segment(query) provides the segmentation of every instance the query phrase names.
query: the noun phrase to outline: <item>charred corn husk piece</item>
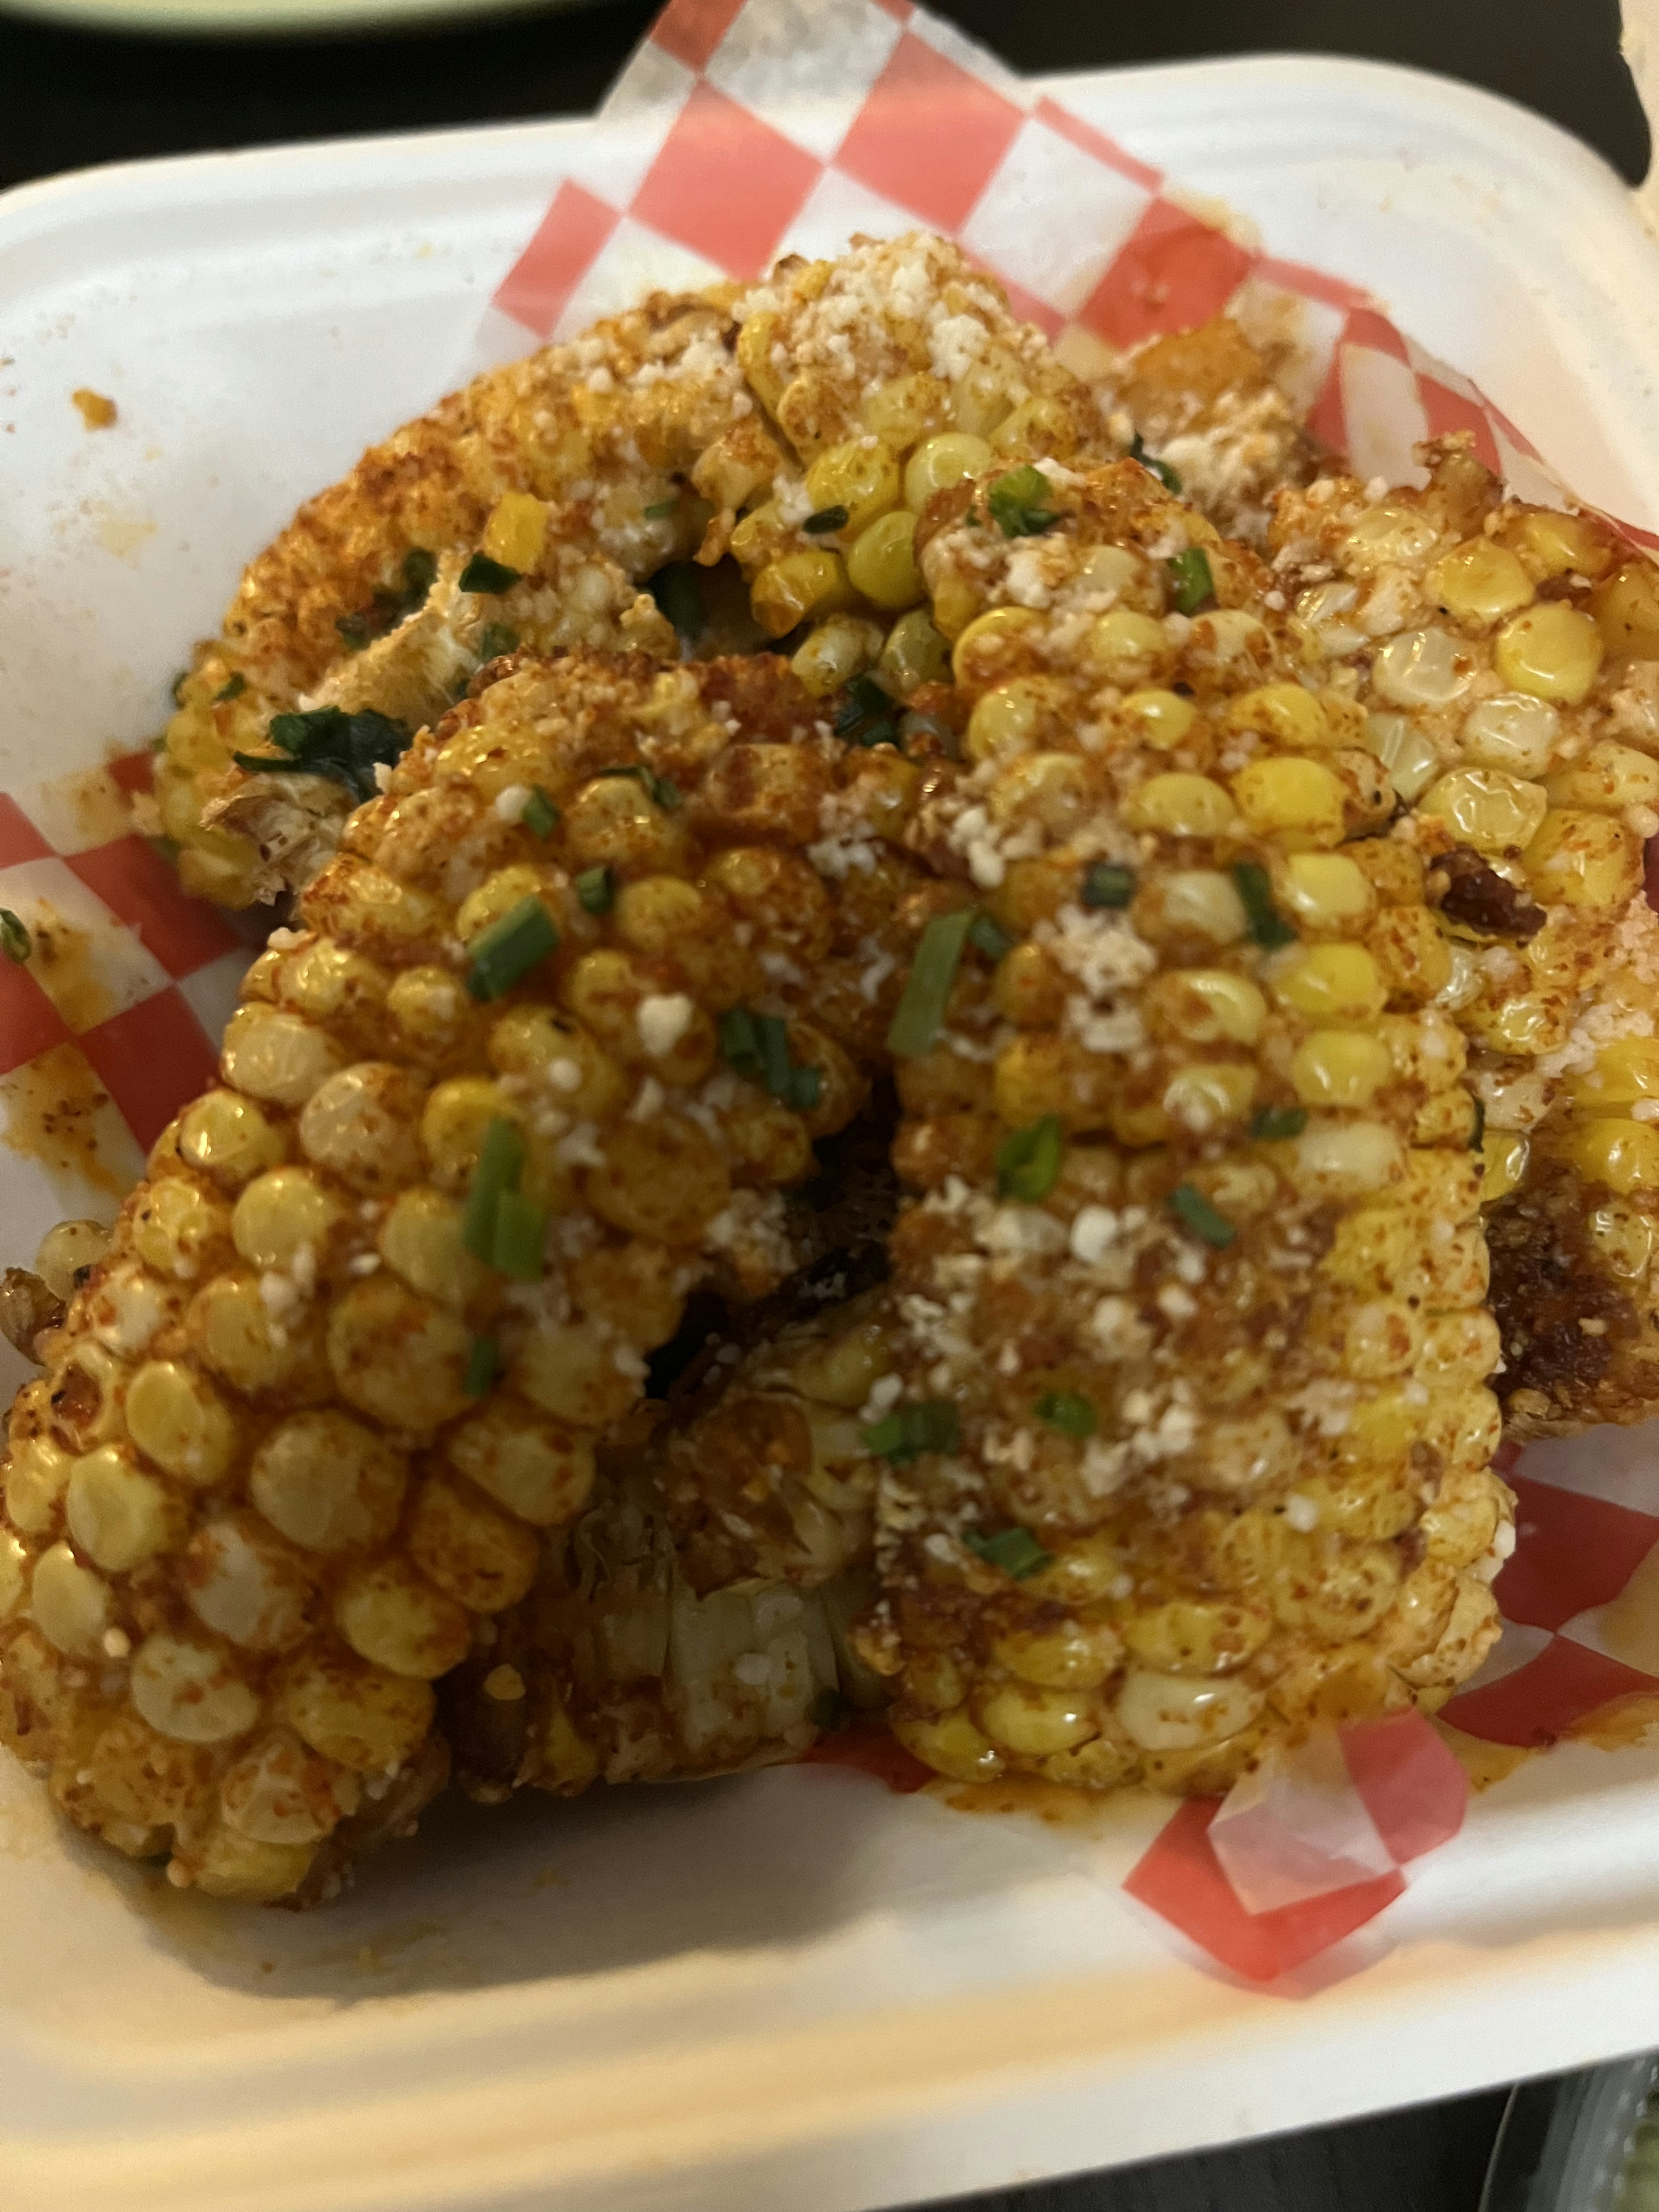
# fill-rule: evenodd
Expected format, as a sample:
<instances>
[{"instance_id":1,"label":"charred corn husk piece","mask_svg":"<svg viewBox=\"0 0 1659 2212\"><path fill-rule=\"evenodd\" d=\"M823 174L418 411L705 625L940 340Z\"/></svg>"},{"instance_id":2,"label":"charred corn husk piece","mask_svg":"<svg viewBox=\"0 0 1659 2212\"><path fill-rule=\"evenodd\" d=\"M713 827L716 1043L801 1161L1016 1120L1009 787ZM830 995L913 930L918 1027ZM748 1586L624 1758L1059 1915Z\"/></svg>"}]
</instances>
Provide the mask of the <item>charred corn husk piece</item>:
<instances>
[{"instance_id":1,"label":"charred corn husk piece","mask_svg":"<svg viewBox=\"0 0 1659 2212\"><path fill-rule=\"evenodd\" d=\"M1490 1583L1510 1540L1510 1496L1488 1469L1499 1420L1486 1378L1497 1360L1461 1034L1382 949L1432 929L1413 854L1382 836L1396 799L1346 695L1323 684L1260 565L1127 464L1081 479L1053 471L1044 501L982 484L936 525L921 559L966 694L970 786L935 803L993 927L921 946L893 1033L904 1111L900 1164L927 1194L902 1214L892 1243L901 1394L866 1438L886 1463L878 1503L881 1597L860 1648L892 1681L899 1737L940 1772L1209 1790L1313 1720L1434 1703L1474 1668L1498 1630Z\"/></svg>"},{"instance_id":2,"label":"charred corn husk piece","mask_svg":"<svg viewBox=\"0 0 1659 2212\"><path fill-rule=\"evenodd\" d=\"M404 1826L413 1780L441 1778L432 1688L535 1583L547 1536L583 1510L598 1443L641 1399L647 1352L670 1337L696 1285L757 1297L795 1264L784 1191L813 1175L812 1139L848 1123L866 1093L854 1030L877 1012L900 954L865 942L871 886L902 917L905 863L880 841L906 809L867 797L872 755L846 756L787 668L763 658L670 670L576 656L504 671L407 754L251 972L225 1038L221 1084L172 1125L10 1414L0 1530L0 1738L43 1774L69 1817L133 1854L168 1853L173 1880L248 1899L309 1895L386 1793ZM840 944L872 977L839 1042L811 966ZM864 867L826 878L811 862L827 811L857 830Z\"/></svg>"},{"instance_id":3,"label":"charred corn husk piece","mask_svg":"<svg viewBox=\"0 0 1659 2212\"><path fill-rule=\"evenodd\" d=\"M879 1704L883 1686L848 1644L848 1626L873 1595L869 1553L875 1472L863 1449L860 1415L892 1357L878 1291L770 1335L734 1367L717 1366L708 1388L678 1414L655 1407L604 1454L589 1505L549 1550L535 1587L445 1689L459 1779L470 1794L492 1802L521 1785L573 1795L593 1783L685 1779L798 1758L852 1705Z\"/></svg>"},{"instance_id":4,"label":"charred corn husk piece","mask_svg":"<svg viewBox=\"0 0 1659 2212\"><path fill-rule=\"evenodd\" d=\"M766 285L652 300L575 340L484 376L367 454L346 479L311 501L247 571L219 640L198 652L157 767L155 826L178 842L185 887L233 907L299 889L334 847L343 817L415 726L436 719L483 660L512 648L640 647L665 659L787 635L796 675L820 697L870 669L900 702L938 675L944 659L910 556L916 515L936 490L994 459L1108 450L1099 405L953 245L917 234L858 247L837 262L784 264ZM698 581L732 553L736 597ZM276 763L248 773L237 755ZM660 606L639 587L654 576Z\"/></svg>"},{"instance_id":5,"label":"charred corn husk piece","mask_svg":"<svg viewBox=\"0 0 1659 2212\"><path fill-rule=\"evenodd\" d=\"M1429 483L1375 500L1346 478L1286 495L1275 524L1276 562L1311 654L1343 659L1340 680L1411 813L1391 838L1424 871L1438 936L1394 942L1389 957L1468 1037L1504 1368L1497 1383L1514 1435L1647 1418L1659 1401L1659 1309L1650 1266L1659 1217L1659 926L1644 888L1644 845L1659 826L1659 571L1597 519L1511 501L1464 447L1449 441L1427 450Z\"/></svg>"}]
</instances>

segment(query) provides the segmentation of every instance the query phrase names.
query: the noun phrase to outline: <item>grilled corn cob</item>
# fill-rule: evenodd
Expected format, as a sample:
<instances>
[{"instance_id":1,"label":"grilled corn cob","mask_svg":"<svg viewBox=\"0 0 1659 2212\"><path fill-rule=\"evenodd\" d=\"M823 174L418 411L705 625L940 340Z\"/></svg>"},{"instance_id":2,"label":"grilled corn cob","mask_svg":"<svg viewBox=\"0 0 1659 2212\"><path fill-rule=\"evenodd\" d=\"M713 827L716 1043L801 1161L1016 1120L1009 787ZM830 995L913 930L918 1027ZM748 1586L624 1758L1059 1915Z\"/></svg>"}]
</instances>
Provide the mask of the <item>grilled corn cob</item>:
<instances>
[{"instance_id":1,"label":"grilled corn cob","mask_svg":"<svg viewBox=\"0 0 1659 2212\"><path fill-rule=\"evenodd\" d=\"M1427 449L1428 483L1375 499L1348 478L1285 495L1275 525L1276 564L1311 655L1343 661L1337 680L1412 814L1394 836L1425 874L1439 934L1390 951L1469 1039L1504 1370L1497 1382L1515 1436L1648 1417L1659 1397L1659 1292L1650 1267L1659 1221L1659 924L1644 889L1643 846L1659 827L1659 572L1598 519L1510 501L1462 444L1452 440Z\"/></svg>"},{"instance_id":2,"label":"grilled corn cob","mask_svg":"<svg viewBox=\"0 0 1659 2212\"><path fill-rule=\"evenodd\" d=\"M167 1851L172 1879L241 1898L309 1895L386 1793L399 1826L443 1771L431 1688L536 1582L546 1537L583 1509L598 1442L640 1399L647 1352L672 1334L695 1284L759 1297L793 1264L781 1191L813 1173L812 1139L848 1123L866 1094L855 1049L898 963L866 931L902 927L905 865L890 847L907 811L884 763L817 732L807 694L765 658L676 669L574 656L501 667L402 760L251 972L225 1039L222 1083L172 1124L10 1415L0 1540L0 1738L44 1774L69 1817L133 1854ZM838 948L855 978L846 1009L802 965Z\"/></svg>"},{"instance_id":3,"label":"grilled corn cob","mask_svg":"<svg viewBox=\"0 0 1659 2212\"><path fill-rule=\"evenodd\" d=\"M1108 450L1098 404L954 246L921 235L859 246L838 262L783 264L767 285L651 300L574 342L483 377L367 454L345 480L312 501L246 573L218 641L198 650L157 767L155 826L177 842L186 888L234 907L300 888L334 847L345 815L416 725L435 719L481 661L510 648L638 647L666 658L710 641L692 569L671 564L738 557L762 634L789 640L796 674L818 696L875 666L890 696L907 698L944 664L910 554L915 515L936 490L994 459ZM665 615L639 586L654 575Z\"/></svg>"},{"instance_id":4,"label":"grilled corn cob","mask_svg":"<svg viewBox=\"0 0 1659 2212\"><path fill-rule=\"evenodd\" d=\"M878 1504L882 1598L859 1638L869 1663L894 1679L896 1732L927 1763L960 1778L1018 1771L1100 1788L1139 1777L1170 1790L1219 1789L1268 1742L1314 1720L1436 1701L1475 1666L1498 1627L1489 1583L1509 1543L1510 1498L1488 1467L1499 1423L1486 1378L1496 1360L1462 1036L1392 949L1437 936L1413 850L1385 836L1396 797L1347 695L1323 683L1260 566L1128 463L1096 475L983 483L936 515L921 562L967 699L969 787L939 795L932 830L960 854L972 886L919 949L892 1034L906 1117L900 1162L927 1194L902 1214L893 1241L898 1373L866 1410L870 1447L887 1460Z\"/></svg>"}]
</instances>

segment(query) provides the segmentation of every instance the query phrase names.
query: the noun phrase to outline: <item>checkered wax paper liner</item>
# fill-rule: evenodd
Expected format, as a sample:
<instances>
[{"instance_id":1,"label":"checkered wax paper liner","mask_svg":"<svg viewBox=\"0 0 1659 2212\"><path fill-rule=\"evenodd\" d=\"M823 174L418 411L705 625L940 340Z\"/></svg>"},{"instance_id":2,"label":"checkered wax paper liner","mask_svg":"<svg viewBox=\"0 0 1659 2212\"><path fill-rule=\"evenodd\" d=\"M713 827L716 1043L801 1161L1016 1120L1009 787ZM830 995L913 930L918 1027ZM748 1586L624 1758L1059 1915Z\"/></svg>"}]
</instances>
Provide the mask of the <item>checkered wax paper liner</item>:
<instances>
[{"instance_id":1,"label":"checkered wax paper liner","mask_svg":"<svg viewBox=\"0 0 1659 2212\"><path fill-rule=\"evenodd\" d=\"M1187 204L1160 174L940 22L898 0L673 0L625 70L602 112L616 129L574 143L542 223L497 292L483 350L570 334L648 289L761 275L781 253L836 253L854 232L890 235L920 224L952 236L1001 278L1014 304L1085 377L1126 347L1229 310L1249 327L1297 334L1292 386L1316 433L1370 478L1412 479L1416 441L1461 428L1521 496L1558 502L1566 495L1528 440L1464 379L1423 353L1350 283L1271 256ZM213 1051L248 953L222 916L183 896L168 866L131 829L127 801L148 777L147 754L55 782L0 793L0 902L40 930L35 957L21 969L0 960L0 1118L21 1175L7 1174L9 1257L64 1213L109 1214L165 1121L213 1078ZM1402 1866L1456 1832L1467 1796L1462 1773L1431 1725L1411 1713L1354 1727L1226 1801L1182 1807L1129 1878L1128 1891L1235 1974L1267 1981L1323 1951L1381 1911L1403 1888ZM1498 1744L1547 1744L1612 1698L1659 1690L1659 1637L1643 1644L1638 1600L1659 1571L1659 1474L1646 1431L1537 1448L1522 1463L1517 1551L1497 1584L1506 1632L1481 1676L1446 1710L1459 1729ZM890 1740L858 1755L902 1789L927 1778Z\"/></svg>"}]
</instances>

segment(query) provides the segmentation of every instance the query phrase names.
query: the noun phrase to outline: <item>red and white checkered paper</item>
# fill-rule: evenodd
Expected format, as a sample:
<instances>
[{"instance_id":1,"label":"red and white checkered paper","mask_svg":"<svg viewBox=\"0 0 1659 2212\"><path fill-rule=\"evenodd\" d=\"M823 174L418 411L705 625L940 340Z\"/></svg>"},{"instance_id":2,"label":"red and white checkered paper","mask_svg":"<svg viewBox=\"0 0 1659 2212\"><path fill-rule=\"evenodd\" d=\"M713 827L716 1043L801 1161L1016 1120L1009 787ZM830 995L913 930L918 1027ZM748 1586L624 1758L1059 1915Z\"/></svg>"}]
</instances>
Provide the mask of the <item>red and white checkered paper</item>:
<instances>
[{"instance_id":1,"label":"red and white checkered paper","mask_svg":"<svg viewBox=\"0 0 1659 2212\"><path fill-rule=\"evenodd\" d=\"M647 289L759 276L782 253L836 253L854 233L890 235L921 225L957 238L1085 377L1128 346L1229 310L1249 326L1298 333L1293 384L1315 431L1369 477L1420 481L1411 449L1425 437L1462 429L1520 496L1561 504L1568 495L1530 441L1457 373L1428 356L1343 277L1276 258L1187 204L1167 179L908 0L672 0L611 94L601 117L618 128L574 145L541 224L496 293L494 340L567 337ZM221 915L182 896L169 870L118 813L121 794L143 786L147 756L112 763L100 800L88 804L85 779L0 795L0 902L29 917L46 901L93 945L106 1002L94 1010L74 984L0 962L0 1099L36 1055L68 1043L84 1055L113 1102L110 1164L135 1175L142 1147L204 1083L247 951ZM1401 1866L1457 1832L1466 1796L1463 1776L1430 1725L1411 1714L1343 1729L1337 1749L1354 1796L1322 1823L1317 1805L1332 1802L1329 1746L1312 1792L1290 1779L1251 1808L1249 1899L1290 1898L1249 1911L1211 1842L1215 1803L1183 1806L1129 1877L1128 1890L1234 1973L1266 1982L1299 1966L1376 1917L1404 1887ZM1503 1744L1545 1747L1608 1700L1659 1689L1659 1630L1641 1624L1648 1583L1659 1624L1659 1432L1643 1429L1535 1448L1510 1475L1521 1496L1517 1549L1496 1586L1507 1625L1501 1645L1444 1716L1467 1734ZM927 1778L890 1738L878 1758L863 1736L858 1758L897 1789Z\"/></svg>"}]
</instances>

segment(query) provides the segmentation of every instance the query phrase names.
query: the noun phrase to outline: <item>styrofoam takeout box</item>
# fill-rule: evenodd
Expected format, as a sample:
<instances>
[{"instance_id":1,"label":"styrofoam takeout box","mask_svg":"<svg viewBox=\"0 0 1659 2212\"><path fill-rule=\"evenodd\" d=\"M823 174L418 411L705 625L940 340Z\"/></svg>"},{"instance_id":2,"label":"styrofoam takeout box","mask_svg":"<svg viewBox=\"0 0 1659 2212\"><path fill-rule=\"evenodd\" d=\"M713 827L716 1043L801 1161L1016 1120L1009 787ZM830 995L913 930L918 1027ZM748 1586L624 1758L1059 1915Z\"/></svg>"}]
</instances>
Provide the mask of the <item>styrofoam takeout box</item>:
<instances>
[{"instance_id":1,"label":"styrofoam takeout box","mask_svg":"<svg viewBox=\"0 0 1659 2212\"><path fill-rule=\"evenodd\" d=\"M1163 1816L1140 1802L1102 1810L1093 1832L965 1816L831 1768L775 1771L694 1789L434 1815L419 1843L388 1852L346 1902L307 1918L228 1910L168 1892L53 1826L36 1785L0 1766L0 2204L15 2212L597 2212L602 2206L849 2212L1201 2145L1600 2058L1659 2038L1659 1753L1575 1747L1528 1766L1486 1798L1394 1909L1289 2002L1205 1973L1116 1887ZM483 307L537 221L572 144L628 158L623 126L574 122L144 165L63 179L0 201L0 784L50 775L148 737L188 641L212 629L241 562L364 446L471 373ZM1478 381L1584 497L1639 523L1659 526L1659 264L1617 179L1577 143L1503 102L1408 72L1363 64L1275 58L1068 78L1054 93L1136 154L1254 220L1271 251L1368 284L1414 338ZM0 1258L29 1249L37 1198L0 1152ZM89 438L66 400L82 385L118 398L120 433Z\"/></svg>"}]
</instances>

